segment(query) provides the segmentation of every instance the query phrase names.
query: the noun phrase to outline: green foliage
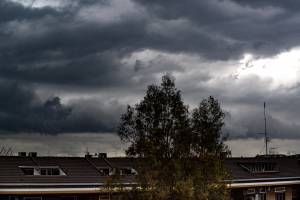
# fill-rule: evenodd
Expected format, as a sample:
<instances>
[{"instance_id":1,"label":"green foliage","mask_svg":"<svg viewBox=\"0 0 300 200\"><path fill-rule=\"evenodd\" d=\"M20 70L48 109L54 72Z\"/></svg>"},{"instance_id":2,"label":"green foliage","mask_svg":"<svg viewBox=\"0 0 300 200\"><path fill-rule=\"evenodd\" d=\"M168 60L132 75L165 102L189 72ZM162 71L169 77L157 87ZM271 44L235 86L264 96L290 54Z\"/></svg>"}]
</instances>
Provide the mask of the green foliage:
<instances>
[{"instance_id":1,"label":"green foliage","mask_svg":"<svg viewBox=\"0 0 300 200\"><path fill-rule=\"evenodd\" d=\"M223 151L228 149L223 143L222 130L224 123L224 114L217 100L212 97L203 100L195 110L190 115L187 107L182 100L180 91L176 89L174 78L168 75L163 76L161 85L150 85L143 100L134 106L128 106L127 112L122 115L118 133L123 141L130 144L126 152L127 156L137 157L137 169L139 173L137 179L143 190L135 190L128 194L127 199L136 198L134 199L169 200L205 200L216 199L221 200L227 198L226 188L222 181L227 176L226 171L223 165Z\"/></svg>"},{"instance_id":2,"label":"green foliage","mask_svg":"<svg viewBox=\"0 0 300 200\"><path fill-rule=\"evenodd\" d=\"M201 101L198 108L194 109L192 113L192 117L191 121L192 131L194 134L195 141L193 148L195 151L196 155L204 155L208 153L213 153L217 155L221 153L225 152L229 153L226 146L223 143L222 133L222 129L224 125L224 119L225 115L220 106L217 100L210 96L209 98Z\"/></svg>"},{"instance_id":3,"label":"green foliage","mask_svg":"<svg viewBox=\"0 0 300 200\"><path fill-rule=\"evenodd\" d=\"M152 156L164 158L166 159L181 155L179 151L183 151L183 149L178 149L178 144L181 143L182 134L184 134L189 127L188 110L186 106L183 103L180 92L175 87L174 81L168 76L164 76L161 86L151 85L148 88L146 95L142 101L134 107L128 106L127 111L121 118L121 124L119 130L119 134L122 140L130 143L131 145L126 153L130 156L145 157L152 157Z\"/></svg>"}]
</instances>

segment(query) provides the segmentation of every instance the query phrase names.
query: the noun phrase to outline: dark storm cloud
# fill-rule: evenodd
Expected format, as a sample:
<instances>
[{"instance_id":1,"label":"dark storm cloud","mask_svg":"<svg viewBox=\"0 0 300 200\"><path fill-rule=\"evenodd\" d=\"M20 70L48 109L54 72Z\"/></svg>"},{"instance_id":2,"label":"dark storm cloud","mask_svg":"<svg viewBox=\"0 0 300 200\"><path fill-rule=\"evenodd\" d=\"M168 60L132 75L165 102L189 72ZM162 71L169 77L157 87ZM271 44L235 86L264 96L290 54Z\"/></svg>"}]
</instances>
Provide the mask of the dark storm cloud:
<instances>
[{"instance_id":1,"label":"dark storm cloud","mask_svg":"<svg viewBox=\"0 0 300 200\"><path fill-rule=\"evenodd\" d=\"M222 59L237 58L247 51L267 55L279 52L283 49L287 49L295 45L299 38L297 29L300 25L286 10L270 6L254 8L229 1L199 1L189 0L184 2L180 1L146 1L140 0L128 1L133 7L116 17L105 13L101 15L102 10L97 13L97 9L108 9L112 6L110 1L74 1L70 7L66 6L59 10L50 7L40 8L25 7L13 2L3 1L0 8L5 16L1 22L0 41L0 76L12 79L38 83L56 84L93 85L99 86L114 84L125 85L134 72L134 68L124 76L122 59L134 52L146 49L153 49L176 53L195 53L210 59ZM106 14L109 21L102 22ZM87 12L95 8L96 12ZM86 12L82 17L81 12Z\"/></svg>"},{"instance_id":2,"label":"dark storm cloud","mask_svg":"<svg viewBox=\"0 0 300 200\"><path fill-rule=\"evenodd\" d=\"M213 59L221 59L236 58L246 52L251 52L257 55L263 56L268 55L273 55L284 50L291 48L299 44L299 19L299 15L296 8L299 8L299 2L291 0L289 1L240 1L220 0L204 1L186 0L188 1L172 0L160 1L134 0L147 8L151 13L157 17L168 21L182 19L186 19L190 21L193 26L204 32L208 33L207 40L202 35L194 35L194 37L189 37L185 38L188 44L194 41L207 41L207 44L198 43L199 47L196 49L206 57Z\"/></svg>"},{"instance_id":3,"label":"dark storm cloud","mask_svg":"<svg viewBox=\"0 0 300 200\"><path fill-rule=\"evenodd\" d=\"M274 55L300 44L300 15L296 11L300 4L295 1L249 1L212 0L208 1L186 0L80 0L65 1L65 5L58 8L49 6L38 8L23 5L6 0L1 0L0 5L0 79L5 79L0 87L0 129L4 132L43 132L47 133L92 132L113 132L118 123L119 116L124 107L121 103L109 100L80 99L81 91L113 90L117 93L132 95L131 99L136 99L137 88L145 88L159 75L166 72L182 74L189 67L183 68L176 58L181 54L188 56L195 55L208 62L213 62L239 59L246 53L251 53L259 57ZM263 82L258 78L236 87L229 88L232 80L223 81L212 89L206 83L214 78L214 72L223 67L215 65L215 71L201 71L190 79L184 80L186 88L183 92L198 100L212 94L217 96L227 105L251 105L264 100ZM248 115L232 115L236 119L232 124L233 137L254 137L252 133L260 130L261 122L254 128L249 125L257 116L250 110L245 109L245 113L253 113ZM53 91L58 88L72 88L72 91L77 91L77 97L65 104L58 98L40 100L34 88L28 85L38 86L42 90L50 87ZM297 133L298 126L283 120L284 116L277 116L272 119L277 126L278 131L288 130L286 137L299 137ZM135 53L148 50L175 56L166 60L162 55L154 56L154 60L145 60L142 56L134 58ZM285 95L279 94L272 99L277 106L287 105L287 112L279 108L276 113L286 113L290 118L294 110L283 100ZM297 99L299 94L291 95L291 99ZM248 92L249 87L258 92ZM282 137L278 132L274 137ZM247 88L246 92L239 88Z\"/></svg>"},{"instance_id":4,"label":"dark storm cloud","mask_svg":"<svg viewBox=\"0 0 300 200\"><path fill-rule=\"evenodd\" d=\"M262 7L270 6L275 7L279 7L283 8L287 10L293 10L295 11L299 9L300 7L300 3L299 1L291 0L279 1L281 0L264 0L266 1L254 0L250 1L244 0L232 0L237 3L245 6L245 5L257 8Z\"/></svg>"},{"instance_id":5,"label":"dark storm cloud","mask_svg":"<svg viewBox=\"0 0 300 200\"><path fill-rule=\"evenodd\" d=\"M13 83L6 81L1 81L0 88L0 134L19 133L30 133L53 134L63 133L92 132L109 132L113 131L118 121L119 114L122 110L122 105L118 104L118 102L108 102L107 104L91 101L82 101L74 103L71 105L62 104L59 97L52 97L42 102L31 88L24 87L17 83Z\"/></svg>"},{"instance_id":6,"label":"dark storm cloud","mask_svg":"<svg viewBox=\"0 0 300 200\"><path fill-rule=\"evenodd\" d=\"M21 86L17 83L13 83L6 81L1 81L0 92L0 97L1 101L0 106L0 128L2 133L11 132L15 133L20 132L37 132L46 133L56 131L52 127L61 121L68 116L71 111L69 108L65 108L64 106L60 104L59 98L50 99L43 103L36 97L34 92L30 89Z\"/></svg>"},{"instance_id":7,"label":"dark storm cloud","mask_svg":"<svg viewBox=\"0 0 300 200\"><path fill-rule=\"evenodd\" d=\"M0 2L0 24L6 22L16 20L22 20L20 21L26 20L30 20L37 19L43 17L47 15L59 15L60 13L50 8L46 8L36 9L26 8L20 4L12 2L5 0L4 0Z\"/></svg>"},{"instance_id":8,"label":"dark storm cloud","mask_svg":"<svg viewBox=\"0 0 300 200\"><path fill-rule=\"evenodd\" d=\"M81 132L101 132L108 133L115 132L119 122L119 118L121 114L125 109L125 105L120 104L119 102L115 100L106 102L90 99L88 100L77 100L72 102L71 105L73 109L73 114L69 118L64 124L64 132L74 133Z\"/></svg>"},{"instance_id":9,"label":"dark storm cloud","mask_svg":"<svg viewBox=\"0 0 300 200\"><path fill-rule=\"evenodd\" d=\"M128 80L128 75L122 71L122 64L120 60L129 52L134 51L139 44L138 38L141 38L143 34L143 23L135 19L131 19L111 24L98 24L97 22L81 21L80 17L75 19L80 9L85 6L89 6L97 1L90 1L88 5L86 1L78 1L79 7L69 10L66 8L56 12L54 8L38 9L26 8L18 4L10 2L2 5L4 11L8 5L14 5L15 11L7 14L9 17L1 23L0 38L0 76L15 80L23 80L29 82L41 83L78 85L82 86L87 85L96 85L100 87L103 85L117 84L121 85L126 84L123 80ZM18 9L24 10L37 18L27 18L22 15L22 11L18 17ZM108 1L98 1L96 6L105 6Z\"/></svg>"},{"instance_id":10,"label":"dark storm cloud","mask_svg":"<svg viewBox=\"0 0 300 200\"><path fill-rule=\"evenodd\" d=\"M113 55L108 54L96 55L89 55L85 57L81 57L70 60L66 62L62 61L61 64L59 61L52 63L31 63L25 67L21 67L7 66L0 69L2 76L15 80L20 80L28 82L42 83L58 85L70 85L98 87L99 88L104 86L108 87L112 85L119 85L123 83L128 84L124 82L128 77L128 73L123 69L124 73L122 74L121 64L119 60Z\"/></svg>"}]
</instances>

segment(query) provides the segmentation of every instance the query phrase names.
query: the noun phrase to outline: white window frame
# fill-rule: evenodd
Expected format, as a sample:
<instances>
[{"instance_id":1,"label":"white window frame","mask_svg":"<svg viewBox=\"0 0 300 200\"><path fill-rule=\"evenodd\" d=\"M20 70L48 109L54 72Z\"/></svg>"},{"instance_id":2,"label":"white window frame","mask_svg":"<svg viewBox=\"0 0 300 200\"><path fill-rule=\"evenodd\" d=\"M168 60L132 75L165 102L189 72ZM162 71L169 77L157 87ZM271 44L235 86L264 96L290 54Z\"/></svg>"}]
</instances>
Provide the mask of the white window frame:
<instances>
[{"instance_id":1,"label":"white window frame","mask_svg":"<svg viewBox=\"0 0 300 200\"><path fill-rule=\"evenodd\" d=\"M286 191L285 187L275 187L275 191L274 189L275 193L284 193Z\"/></svg>"},{"instance_id":2,"label":"white window frame","mask_svg":"<svg viewBox=\"0 0 300 200\"><path fill-rule=\"evenodd\" d=\"M275 195L275 200L281 200L285 200L286 199L285 192L276 192ZM277 196L278 195L283 195L282 198L280 198L278 199Z\"/></svg>"},{"instance_id":3,"label":"white window frame","mask_svg":"<svg viewBox=\"0 0 300 200\"><path fill-rule=\"evenodd\" d=\"M66 176L66 173L58 166L18 166L20 169L25 168L32 168L34 171L33 175L25 175L28 176ZM58 169L59 171L59 175L42 175L41 173L41 169Z\"/></svg>"},{"instance_id":4,"label":"white window frame","mask_svg":"<svg viewBox=\"0 0 300 200\"><path fill-rule=\"evenodd\" d=\"M265 194L266 192L266 188L264 187L265 188L260 188L259 191L260 194Z\"/></svg>"},{"instance_id":5,"label":"white window frame","mask_svg":"<svg viewBox=\"0 0 300 200\"><path fill-rule=\"evenodd\" d=\"M246 192L247 195L255 194L256 192L255 188L248 188Z\"/></svg>"}]
</instances>

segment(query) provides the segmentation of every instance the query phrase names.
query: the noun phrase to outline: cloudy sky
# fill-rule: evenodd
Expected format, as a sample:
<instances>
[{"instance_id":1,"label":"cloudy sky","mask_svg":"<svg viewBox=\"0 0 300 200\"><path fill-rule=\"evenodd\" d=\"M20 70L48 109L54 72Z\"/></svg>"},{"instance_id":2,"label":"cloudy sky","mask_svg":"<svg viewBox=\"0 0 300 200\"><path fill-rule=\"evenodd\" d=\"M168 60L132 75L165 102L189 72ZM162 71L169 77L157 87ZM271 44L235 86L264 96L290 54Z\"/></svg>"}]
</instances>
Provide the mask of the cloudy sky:
<instances>
[{"instance_id":1,"label":"cloudy sky","mask_svg":"<svg viewBox=\"0 0 300 200\"><path fill-rule=\"evenodd\" d=\"M0 147L12 148L14 152L23 151L37 151L43 155L81 155L87 150L94 152L107 152L111 155L122 155L126 144L122 144L115 133L119 118L127 104L134 104L140 101L145 93L146 86L153 83L159 84L162 75L168 73L173 75L186 103L192 109L204 98L213 95L218 99L226 113L226 125L225 132L230 134L228 144L235 156L255 155L264 152L263 139L257 133L263 131L263 101L267 102L268 131L272 139L270 144L272 152L281 153L300 153L300 14L300 1L290 0L281 1L271 0L212 0L208 1L188 0L8 0L0 0Z\"/></svg>"}]
</instances>

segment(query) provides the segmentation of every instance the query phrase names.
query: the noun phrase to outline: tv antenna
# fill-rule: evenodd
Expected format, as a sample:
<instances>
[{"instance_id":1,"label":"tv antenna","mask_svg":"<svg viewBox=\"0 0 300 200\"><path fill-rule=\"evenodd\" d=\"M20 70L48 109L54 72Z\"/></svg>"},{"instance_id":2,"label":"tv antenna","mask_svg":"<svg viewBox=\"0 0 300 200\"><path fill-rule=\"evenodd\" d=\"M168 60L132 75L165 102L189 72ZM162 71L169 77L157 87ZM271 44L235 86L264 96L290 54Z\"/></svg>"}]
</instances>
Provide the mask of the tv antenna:
<instances>
[{"instance_id":1,"label":"tv antenna","mask_svg":"<svg viewBox=\"0 0 300 200\"><path fill-rule=\"evenodd\" d=\"M267 126L266 122L267 124L266 119L266 102L264 102L264 128L265 142L265 154L268 155L268 143L269 141L267 133Z\"/></svg>"},{"instance_id":2,"label":"tv antenna","mask_svg":"<svg viewBox=\"0 0 300 200\"><path fill-rule=\"evenodd\" d=\"M259 134L264 135L265 149L265 155L268 155L268 147L269 139L267 131L267 126L266 111L266 102L264 102L264 132L262 133L256 133Z\"/></svg>"}]
</instances>

